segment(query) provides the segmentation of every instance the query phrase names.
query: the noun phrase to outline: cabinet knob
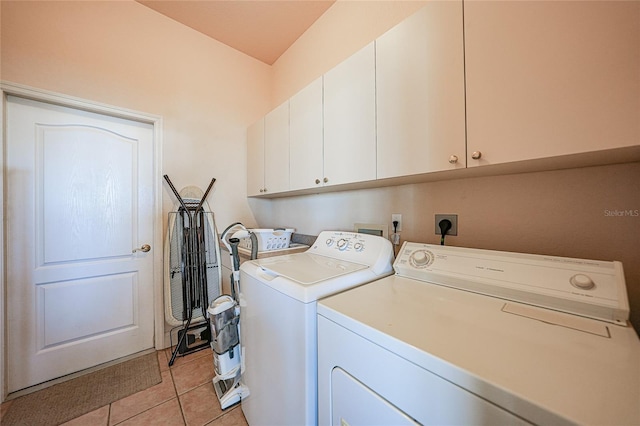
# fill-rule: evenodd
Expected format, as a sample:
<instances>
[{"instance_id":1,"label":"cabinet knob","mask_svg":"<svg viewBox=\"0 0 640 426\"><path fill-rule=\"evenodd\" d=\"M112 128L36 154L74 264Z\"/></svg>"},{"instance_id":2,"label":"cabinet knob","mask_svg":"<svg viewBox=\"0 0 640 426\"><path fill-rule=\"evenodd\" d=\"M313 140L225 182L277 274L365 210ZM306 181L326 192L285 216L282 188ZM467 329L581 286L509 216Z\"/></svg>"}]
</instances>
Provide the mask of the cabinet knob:
<instances>
[{"instance_id":1,"label":"cabinet knob","mask_svg":"<svg viewBox=\"0 0 640 426\"><path fill-rule=\"evenodd\" d=\"M458 162L458 157L455 155L451 155L449 158L449 163L454 164Z\"/></svg>"},{"instance_id":2,"label":"cabinet knob","mask_svg":"<svg viewBox=\"0 0 640 426\"><path fill-rule=\"evenodd\" d=\"M264 188L263 192L267 192L267 188Z\"/></svg>"},{"instance_id":3,"label":"cabinet knob","mask_svg":"<svg viewBox=\"0 0 640 426\"><path fill-rule=\"evenodd\" d=\"M323 180L324 183L327 183L329 181L327 177L326 176Z\"/></svg>"},{"instance_id":4,"label":"cabinet knob","mask_svg":"<svg viewBox=\"0 0 640 426\"><path fill-rule=\"evenodd\" d=\"M481 158L482 154L480 151L474 151L471 156L473 158L471 159L477 160Z\"/></svg>"},{"instance_id":5,"label":"cabinet knob","mask_svg":"<svg viewBox=\"0 0 640 426\"><path fill-rule=\"evenodd\" d=\"M317 184L319 184L321 182L320 179L316 179L315 182Z\"/></svg>"},{"instance_id":6,"label":"cabinet knob","mask_svg":"<svg viewBox=\"0 0 640 426\"><path fill-rule=\"evenodd\" d=\"M259 191L260 193L264 192L264 189L261 188Z\"/></svg>"}]
</instances>

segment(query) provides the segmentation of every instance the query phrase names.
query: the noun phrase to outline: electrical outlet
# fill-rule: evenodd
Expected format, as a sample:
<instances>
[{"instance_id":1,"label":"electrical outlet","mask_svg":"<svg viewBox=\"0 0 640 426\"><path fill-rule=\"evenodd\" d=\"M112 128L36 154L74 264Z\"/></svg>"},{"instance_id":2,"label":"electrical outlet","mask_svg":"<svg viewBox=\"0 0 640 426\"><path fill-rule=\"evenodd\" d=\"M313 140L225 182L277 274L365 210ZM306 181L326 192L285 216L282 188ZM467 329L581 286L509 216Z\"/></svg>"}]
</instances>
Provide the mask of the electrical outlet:
<instances>
[{"instance_id":1,"label":"electrical outlet","mask_svg":"<svg viewBox=\"0 0 640 426\"><path fill-rule=\"evenodd\" d=\"M394 230L393 226L393 222L396 221L398 222L398 225L396 230L394 231L400 232L402 229L402 214L392 214L392 218L391 219L392 225L391 229Z\"/></svg>"},{"instance_id":2,"label":"electrical outlet","mask_svg":"<svg viewBox=\"0 0 640 426\"><path fill-rule=\"evenodd\" d=\"M455 214L435 214L435 235L441 235L441 230L439 226L440 221L446 219L450 220L452 225L451 229L445 235L450 235L457 236L457 228L458 224L457 220L458 216Z\"/></svg>"}]
</instances>

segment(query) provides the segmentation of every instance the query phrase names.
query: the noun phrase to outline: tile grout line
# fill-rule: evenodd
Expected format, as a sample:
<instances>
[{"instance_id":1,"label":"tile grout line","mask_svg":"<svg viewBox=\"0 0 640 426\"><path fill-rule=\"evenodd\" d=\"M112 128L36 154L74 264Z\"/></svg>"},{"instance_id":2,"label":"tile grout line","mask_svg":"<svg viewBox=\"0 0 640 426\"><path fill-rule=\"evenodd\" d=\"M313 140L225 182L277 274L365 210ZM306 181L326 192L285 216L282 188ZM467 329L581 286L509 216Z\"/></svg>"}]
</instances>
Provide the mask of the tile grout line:
<instances>
[{"instance_id":1,"label":"tile grout line","mask_svg":"<svg viewBox=\"0 0 640 426\"><path fill-rule=\"evenodd\" d=\"M175 380L173 375L173 371L174 367L169 365L168 370L171 377L172 383L176 397L181 416L182 416L184 426L188 424L186 418L178 392L176 386ZM166 357L166 351L165 353L165 359Z\"/></svg>"}]
</instances>

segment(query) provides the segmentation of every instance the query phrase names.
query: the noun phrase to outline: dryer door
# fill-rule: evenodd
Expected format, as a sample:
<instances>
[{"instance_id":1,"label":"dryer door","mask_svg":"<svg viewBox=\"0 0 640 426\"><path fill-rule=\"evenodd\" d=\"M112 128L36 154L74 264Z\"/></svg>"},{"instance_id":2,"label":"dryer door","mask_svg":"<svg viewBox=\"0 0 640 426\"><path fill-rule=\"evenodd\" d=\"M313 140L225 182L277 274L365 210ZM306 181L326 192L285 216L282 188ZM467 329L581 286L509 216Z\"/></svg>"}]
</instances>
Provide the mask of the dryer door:
<instances>
[{"instance_id":1,"label":"dryer door","mask_svg":"<svg viewBox=\"0 0 640 426\"><path fill-rule=\"evenodd\" d=\"M338 426L373 425L420 425L417 422L355 378L337 366L331 373L331 417L332 425Z\"/></svg>"}]
</instances>

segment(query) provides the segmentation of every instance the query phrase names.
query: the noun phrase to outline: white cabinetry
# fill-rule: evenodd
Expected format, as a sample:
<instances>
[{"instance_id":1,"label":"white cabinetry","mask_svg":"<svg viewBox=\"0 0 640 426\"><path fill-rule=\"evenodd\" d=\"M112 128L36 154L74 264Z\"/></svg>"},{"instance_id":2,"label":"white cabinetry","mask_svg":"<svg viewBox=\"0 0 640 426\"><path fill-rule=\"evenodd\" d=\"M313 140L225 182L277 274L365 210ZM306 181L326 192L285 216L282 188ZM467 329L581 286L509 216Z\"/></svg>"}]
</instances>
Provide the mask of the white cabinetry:
<instances>
[{"instance_id":1,"label":"white cabinetry","mask_svg":"<svg viewBox=\"0 0 640 426\"><path fill-rule=\"evenodd\" d=\"M637 161L640 154L640 1L551 2L547 1L445 1L432 2L310 84L248 131L248 196L267 195L356 183L359 188L385 184L418 182L429 173L482 165L514 163L509 167L477 169L478 173L492 173L601 164L612 161Z\"/></svg>"},{"instance_id":2,"label":"white cabinetry","mask_svg":"<svg viewBox=\"0 0 640 426\"><path fill-rule=\"evenodd\" d=\"M324 75L324 174L327 179L326 185L334 185L372 180L376 179L375 70L375 49L373 41Z\"/></svg>"},{"instance_id":3,"label":"white cabinetry","mask_svg":"<svg viewBox=\"0 0 640 426\"><path fill-rule=\"evenodd\" d=\"M324 177L323 170L323 87L321 76L290 99L290 190L305 189L322 186Z\"/></svg>"},{"instance_id":4,"label":"white cabinetry","mask_svg":"<svg viewBox=\"0 0 640 426\"><path fill-rule=\"evenodd\" d=\"M376 42L377 162L377 179L461 168L466 166L465 125L464 59L462 1L431 2L382 36Z\"/></svg>"},{"instance_id":5,"label":"white cabinetry","mask_svg":"<svg viewBox=\"0 0 640 426\"><path fill-rule=\"evenodd\" d=\"M546 1L504 2L471 2L465 2L465 35L468 166L503 163L638 145L640 136L640 1L550 2Z\"/></svg>"},{"instance_id":6,"label":"white cabinetry","mask_svg":"<svg viewBox=\"0 0 640 426\"><path fill-rule=\"evenodd\" d=\"M263 118L249 127L247 131L247 196L263 195L265 189L264 176L265 178L264 169L264 124L265 120Z\"/></svg>"},{"instance_id":7,"label":"white cabinetry","mask_svg":"<svg viewBox=\"0 0 640 426\"><path fill-rule=\"evenodd\" d=\"M289 190L289 100L276 108L265 116L265 192L281 192Z\"/></svg>"},{"instance_id":8,"label":"white cabinetry","mask_svg":"<svg viewBox=\"0 0 640 426\"><path fill-rule=\"evenodd\" d=\"M287 101L269 113L263 118L248 128L247 137L247 196L265 195L265 193L275 193L289 190L289 102Z\"/></svg>"}]
</instances>

